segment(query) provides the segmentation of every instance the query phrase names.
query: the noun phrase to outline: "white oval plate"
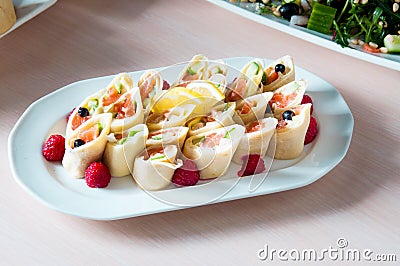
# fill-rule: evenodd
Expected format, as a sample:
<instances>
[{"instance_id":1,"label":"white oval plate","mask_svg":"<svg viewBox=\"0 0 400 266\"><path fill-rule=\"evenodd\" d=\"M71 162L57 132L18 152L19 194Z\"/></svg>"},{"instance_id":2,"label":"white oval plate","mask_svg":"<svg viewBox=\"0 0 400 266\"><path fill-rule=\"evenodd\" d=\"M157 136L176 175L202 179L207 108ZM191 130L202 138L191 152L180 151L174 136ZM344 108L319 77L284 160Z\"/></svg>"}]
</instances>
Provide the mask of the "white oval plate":
<instances>
[{"instance_id":1,"label":"white oval plate","mask_svg":"<svg viewBox=\"0 0 400 266\"><path fill-rule=\"evenodd\" d=\"M278 18L270 14L263 16L260 15L251 10L251 8L245 8L248 6L255 5L250 3L229 3L229 1L223 0L207 0L210 2L232 12L259 23L299 38L312 43L346 55L378 65L395 70L400 71L400 54L366 53L360 48L354 45L354 49L347 47L343 48L338 44L331 40L332 36L323 34L309 30L303 27L291 25L283 19Z\"/></svg>"},{"instance_id":2,"label":"white oval plate","mask_svg":"<svg viewBox=\"0 0 400 266\"><path fill-rule=\"evenodd\" d=\"M300 159L286 161L273 161L271 170L266 178L264 173L252 177L238 178L236 173L240 167L232 164L224 179L217 179L207 184L190 187L168 189L150 194L138 188L131 177L113 178L106 189L92 189L87 187L84 180L70 178L60 163L47 162L42 156L41 149L44 142L51 133L64 133L66 124L65 118L72 108L78 105L84 97L99 90L108 84L113 76L102 77L79 81L64 87L38 100L29 106L11 131L8 143L8 149L11 168L16 181L36 198L53 209L72 215L90 219L103 220L112 220L132 217L196 206L250 197L288 190L304 186L314 182L332 169L344 158L351 140L354 121L349 108L340 94L332 85L304 69L296 68L296 77L308 80L309 84L307 92L314 99L314 113L319 122L319 134L312 144L307 145ZM251 59L250 56L224 59L228 65L239 69ZM175 65L162 72L167 81L172 82L181 70L182 66ZM129 73L136 82L143 71ZM265 59L266 64L273 61Z\"/></svg>"}]
</instances>

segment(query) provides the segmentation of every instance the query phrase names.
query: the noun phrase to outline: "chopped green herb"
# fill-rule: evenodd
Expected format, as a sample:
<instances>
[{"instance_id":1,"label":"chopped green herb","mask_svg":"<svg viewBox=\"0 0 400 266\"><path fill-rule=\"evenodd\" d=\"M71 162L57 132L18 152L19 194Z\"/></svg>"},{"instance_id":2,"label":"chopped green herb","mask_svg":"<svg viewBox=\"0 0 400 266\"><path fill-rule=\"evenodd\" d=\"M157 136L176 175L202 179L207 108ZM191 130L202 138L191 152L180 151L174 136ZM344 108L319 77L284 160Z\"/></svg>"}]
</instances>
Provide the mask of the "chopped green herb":
<instances>
[{"instance_id":1,"label":"chopped green herb","mask_svg":"<svg viewBox=\"0 0 400 266\"><path fill-rule=\"evenodd\" d=\"M132 137L136 135L138 133L142 131L143 130L133 130L129 132L128 137Z\"/></svg>"},{"instance_id":2,"label":"chopped green herb","mask_svg":"<svg viewBox=\"0 0 400 266\"><path fill-rule=\"evenodd\" d=\"M127 141L128 137L127 137L120 139L118 142L118 144L122 145L123 144Z\"/></svg>"},{"instance_id":3,"label":"chopped green herb","mask_svg":"<svg viewBox=\"0 0 400 266\"><path fill-rule=\"evenodd\" d=\"M152 136L151 139L156 140L162 140L162 137L160 136Z\"/></svg>"},{"instance_id":4,"label":"chopped green herb","mask_svg":"<svg viewBox=\"0 0 400 266\"><path fill-rule=\"evenodd\" d=\"M187 70L187 71L190 75L194 75L198 73L192 69L190 68L192 67L188 67Z\"/></svg>"},{"instance_id":5,"label":"chopped green herb","mask_svg":"<svg viewBox=\"0 0 400 266\"><path fill-rule=\"evenodd\" d=\"M219 66L217 68L217 73L222 74L223 72Z\"/></svg>"},{"instance_id":6,"label":"chopped green herb","mask_svg":"<svg viewBox=\"0 0 400 266\"><path fill-rule=\"evenodd\" d=\"M228 110L230 108L231 104L230 103L226 103L226 106L225 104L224 108L222 112L224 112Z\"/></svg>"},{"instance_id":7,"label":"chopped green herb","mask_svg":"<svg viewBox=\"0 0 400 266\"><path fill-rule=\"evenodd\" d=\"M98 99L92 99L88 101L88 105L89 109L94 110L98 107L99 103Z\"/></svg>"},{"instance_id":8,"label":"chopped green herb","mask_svg":"<svg viewBox=\"0 0 400 266\"><path fill-rule=\"evenodd\" d=\"M119 83L116 89L119 95L120 93L121 95L123 87L122 83Z\"/></svg>"},{"instance_id":9,"label":"chopped green herb","mask_svg":"<svg viewBox=\"0 0 400 266\"><path fill-rule=\"evenodd\" d=\"M225 135L224 138L229 138L230 134L235 128L230 129Z\"/></svg>"},{"instance_id":10,"label":"chopped green herb","mask_svg":"<svg viewBox=\"0 0 400 266\"><path fill-rule=\"evenodd\" d=\"M103 129L104 128L101 122L99 122L97 123L99 130L99 132L100 134Z\"/></svg>"},{"instance_id":11,"label":"chopped green herb","mask_svg":"<svg viewBox=\"0 0 400 266\"><path fill-rule=\"evenodd\" d=\"M155 160L162 159L166 157L165 155L159 155L161 156L151 157L150 160Z\"/></svg>"},{"instance_id":12,"label":"chopped green herb","mask_svg":"<svg viewBox=\"0 0 400 266\"><path fill-rule=\"evenodd\" d=\"M201 136L203 137L196 138L192 140L192 144L195 145L199 143L201 143L205 141L206 137L205 136Z\"/></svg>"}]
</instances>

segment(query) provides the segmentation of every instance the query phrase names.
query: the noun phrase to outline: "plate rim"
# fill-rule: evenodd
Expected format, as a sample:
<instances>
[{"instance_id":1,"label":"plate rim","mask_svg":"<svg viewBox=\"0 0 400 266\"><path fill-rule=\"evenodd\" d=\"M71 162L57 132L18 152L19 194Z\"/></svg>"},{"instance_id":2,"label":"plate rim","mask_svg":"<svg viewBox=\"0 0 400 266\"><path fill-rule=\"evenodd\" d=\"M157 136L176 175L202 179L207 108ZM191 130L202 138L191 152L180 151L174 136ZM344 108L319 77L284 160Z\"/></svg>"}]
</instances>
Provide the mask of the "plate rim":
<instances>
[{"instance_id":1,"label":"plate rim","mask_svg":"<svg viewBox=\"0 0 400 266\"><path fill-rule=\"evenodd\" d=\"M8 142L8 152L9 162L12 174L17 183L37 199L52 209L71 215L94 220L114 220L127 218L187 208L196 206L188 206L184 207L178 206L172 206L155 200L150 197L146 198L153 207L151 210L147 209L137 210L134 214L127 209L108 211L104 213L95 211L83 212L74 208L74 204L69 205L59 199L55 201L48 201L49 195L40 195L36 189L32 187L25 181L26 177L21 177L16 166L16 151L15 146L20 128L22 127L24 122L29 121L29 116L34 108L40 108L40 104L59 95L61 93L66 92L69 88L85 82L93 82L99 79L108 79L115 75L107 75L78 81L71 83L56 90L42 97L30 104L15 124L9 135ZM296 66L296 71L302 71L315 78L329 85L329 91L333 91L337 97L336 101L341 101L346 110L345 114L350 118L347 130L346 141L341 151L330 164L317 174L307 180L307 181L285 189L273 189L266 193L262 190L258 189L254 192L248 193L243 193L243 191L237 191L239 187L247 186L251 178L243 178L239 180L238 184L229 191L223 196L212 202L198 205L197 206L213 204L233 200L269 194L293 189L309 185L319 179L330 171L342 161L347 152L351 142L354 125L354 119L350 109L339 91L328 82L311 72ZM86 197L77 197L76 199L85 199L86 209L99 203L98 199L94 200ZM249 60L255 57L233 57L222 59L226 61L232 61ZM297 164L285 169L275 171L281 173L294 168ZM147 70L139 70L127 73L131 75ZM128 196L127 198L135 199L137 196ZM61 192L59 186L56 192ZM270 59L263 59L267 61L274 61ZM47 129L42 134L47 134ZM38 151L38 156L42 156ZM67 189L63 188L63 193ZM60 197L65 195L59 194ZM162 69L163 67L154 69ZM217 182L224 182L224 180ZM48 173L51 177L55 178Z\"/></svg>"}]
</instances>

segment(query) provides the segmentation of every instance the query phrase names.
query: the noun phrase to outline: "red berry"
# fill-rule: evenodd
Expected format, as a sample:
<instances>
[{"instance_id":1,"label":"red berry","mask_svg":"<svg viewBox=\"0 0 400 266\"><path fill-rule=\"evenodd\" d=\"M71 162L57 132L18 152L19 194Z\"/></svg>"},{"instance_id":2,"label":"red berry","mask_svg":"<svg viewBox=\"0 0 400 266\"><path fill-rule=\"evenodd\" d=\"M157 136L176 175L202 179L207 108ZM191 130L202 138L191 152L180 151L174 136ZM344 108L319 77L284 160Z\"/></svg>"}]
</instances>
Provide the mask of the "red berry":
<instances>
[{"instance_id":1,"label":"red berry","mask_svg":"<svg viewBox=\"0 0 400 266\"><path fill-rule=\"evenodd\" d=\"M65 151L65 139L62 135L56 134L50 136L44 144L42 148L42 153L46 160L51 161L61 161L63 158Z\"/></svg>"},{"instance_id":2,"label":"red berry","mask_svg":"<svg viewBox=\"0 0 400 266\"><path fill-rule=\"evenodd\" d=\"M165 80L164 79L163 84L162 90L168 90L170 88L170 84Z\"/></svg>"},{"instance_id":3,"label":"red berry","mask_svg":"<svg viewBox=\"0 0 400 266\"><path fill-rule=\"evenodd\" d=\"M66 117L66 118L67 124L70 117L76 108L73 108Z\"/></svg>"},{"instance_id":4,"label":"red berry","mask_svg":"<svg viewBox=\"0 0 400 266\"><path fill-rule=\"evenodd\" d=\"M315 118L311 116L310 118L310 122L308 127L304 142L304 145L308 144L314 140L318 133L318 126Z\"/></svg>"},{"instance_id":5,"label":"red berry","mask_svg":"<svg viewBox=\"0 0 400 266\"><path fill-rule=\"evenodd\" d=\"M305 104L309 103L313 104L312 98L308 95L304 94L302 100L301 104ZM313 112L313 105L311 105L310 116Z\"/></svg>"},{"instance_id":6,"label":"red berry","mask_svg":"<svg viewBox=\"0 0 400 266\"><path fill-rule=\"evenodd\" d=\"M85 180L87 185L92 188L102 188L107 187L111 179L111 175L107 166L100 162L94 162L89 165L85 172Z\"/></svg>"},{"instance_id":7,"label":"red berry","mask_svg":"<svg viewBox=\"0 0 400 266\"><path fill-rule=\"evenodd\" d=\"M259 154L248 154L250 155L243 156L242 159L243 163L241 168L238 173L238 176L243 177L241 176L246 176L263 172L266 168L263 160Z\"/></svg>"},{"instance_id":8,"label":"red berry","mask_svg":"<svg viewBox=\"0 0 400 266\"><path fill-rule=\"evenodd\" d=\"M189 160L185 160L183 164L180 168L176 169L173 176L172 181L175 185L180 186L191 186L196 185L200 178L200 174L195 163L193 161Z\"/></svg>"}]
</instances>

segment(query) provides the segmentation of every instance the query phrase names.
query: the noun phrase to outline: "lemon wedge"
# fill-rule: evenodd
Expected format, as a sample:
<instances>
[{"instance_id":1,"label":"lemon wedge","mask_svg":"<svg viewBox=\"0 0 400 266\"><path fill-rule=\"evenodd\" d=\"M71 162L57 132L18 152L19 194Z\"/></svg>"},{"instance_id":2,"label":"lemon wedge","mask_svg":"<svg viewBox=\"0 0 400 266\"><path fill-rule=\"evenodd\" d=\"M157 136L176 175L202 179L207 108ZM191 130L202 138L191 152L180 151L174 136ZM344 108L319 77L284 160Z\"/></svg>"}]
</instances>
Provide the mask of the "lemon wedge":
<instances>
[{"instance_id":1,"label":"lemon wedge","mask_svg":"<svg viewBox=\"0 0 400 266\"><path fill-rule=\"evenodd\" d=\"M197 80L199 81L194 81L189 83L186 87L186 88L198 93L204 98L210 98L214 99L218 101L223 100L225 97L223 92L223 88L219 88L217 84L213 82L206 80Z\"/></svg>"},{"instance_id":2,"label":"lemon wedge","mask_svg":"<svg viewBox=\"0 0 400 266\"><path fill-rule=\"evenodd\" d=\"M201 106L203 102L201 98L202 95L199 93L184 87L175 87L167 90L157 97L157 99L153 100L151 104L151 110L155 113L162 113L173 108L177 106L183 106L189 104L193 104L197 106Z\"/></svg>"}]
</instances>

